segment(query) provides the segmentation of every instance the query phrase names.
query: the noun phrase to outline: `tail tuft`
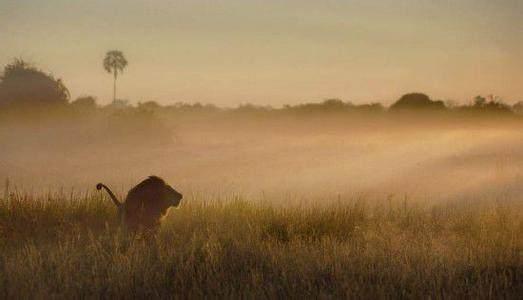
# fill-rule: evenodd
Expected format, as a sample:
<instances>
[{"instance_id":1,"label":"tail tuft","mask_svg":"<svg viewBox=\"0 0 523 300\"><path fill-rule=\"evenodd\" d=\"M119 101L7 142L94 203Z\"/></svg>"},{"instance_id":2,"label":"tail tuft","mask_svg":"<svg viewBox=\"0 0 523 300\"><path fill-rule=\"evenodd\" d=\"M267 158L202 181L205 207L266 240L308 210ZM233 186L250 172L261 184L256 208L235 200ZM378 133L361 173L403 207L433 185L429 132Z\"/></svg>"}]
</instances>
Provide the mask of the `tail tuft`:
<instances>
[{"instance_id":1,"label":"tail tuft","mask_svg":"<svg viewBox=\"0 0 523 300\"><path fill-rule=\"evenodd\" d=\"M113 202L117 207L119 207L121 206L121 202L117 199L113 192L105 185L101 183L98 183L96 186L97 190L101 190L103 188L106 190Z\"/></svg>"}]
</instances>

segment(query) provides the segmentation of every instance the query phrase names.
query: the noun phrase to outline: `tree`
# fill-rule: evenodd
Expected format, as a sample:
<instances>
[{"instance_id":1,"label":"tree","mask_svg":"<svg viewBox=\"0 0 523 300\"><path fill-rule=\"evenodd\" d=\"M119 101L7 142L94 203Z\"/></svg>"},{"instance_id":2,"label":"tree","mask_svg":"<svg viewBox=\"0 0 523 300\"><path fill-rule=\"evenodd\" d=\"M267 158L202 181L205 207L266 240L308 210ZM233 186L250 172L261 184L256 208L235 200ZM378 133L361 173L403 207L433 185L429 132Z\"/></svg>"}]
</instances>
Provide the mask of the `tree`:
<instances>
[{"instance_id":1,"label":"tree","mask_svg":"<svg viewBox=\"0 0 523 300\"><path fill-rule=\"evenodd\" d=\"M432 101L427 95L420 93L411 93L404 95L390 107L391 110L395 110L412 109L417 110L421 109L436 110L440 110L445 109L445 104L441 101Z\"/></svg>"},{"instance_id":2,"label":"tree","mask_svg":"<svg viewBox=\"0 0 523 300\"><path fill-rule=\"evenodd\" d=\"M520 102L516 102L512 107L512 109L515 113L522 114L523 114L523 101L518 101Z\"/></svg>"},{"instance_id":3,"label":"tree","mask_svg":"<svg viewBox=\"0 0 523 300\"><path fill-rule=\"evenodd\" d=\"M341 111L353 106L352 103L346 103L339 99L333 98L322 101L324 102L320 105L324 110L335 111Z\"/></svg>"},{"instance_id":4,"label":"tree","mask_svg":"<svg viewBox=\"0 0 523 300\"><path fill-rule=\"evenodd\" d=\"M112 73L114 77L113 92L113 103L116 99L116 81L119 73L123 73L124 68L126 67L128 63L124 56L122 51L112 50L107 52L103 62L104 69L109 73Z\"/></svg>"},{"instance_id":5,"label":"tree","mask_svg":"<svg viewBox=\"0 0 523 300\"><path fill-rule=\"evenodd\" d=\"M472 108L478 111L493 112L499 112L503 113L512 112L512 109L499 98L493 95L489 95L488 97L478 96L474 97L474 102L472 106Z\"/></svg>"},{"instance_id":6,"label":"tree","mask_svg":"<svg viewBox=\"0 0 523 300\"><path fill-rule=\"evenodd\" d=\"M138 109L141 109L151 111L155 111L163 107L155 101L147 101L145 102L139 102L138 105Z\"/></svg>"},{"instance_id":7,"label":"tree","mask_svg":"<svg viewBox=\"0 0 523 300\"><path fill-rule=\"evenodd\" d=\"M67 103L69 99L69 92L60 79L55 79L51 74L47 74L21 59L15 59L13 62L5 66L3 74L0 77L0 105L20 106L62 105Z\"/></svg>"},{"instance_id":8,"label":"tree","mask_svg":"<svg viewBox=\"0 0 523 300\"><path fill-rule=\"evenodd\" d=\"M96 102L96 98L92 96L83 96L79 97L75 100L71 102L71 106L79 110L86 111L94 110L97 106Z\"/></svg>"},{"instance_id":9,"label":"tree","mask_svg":"<svg viewBox=\"0 0 523 300\"><path fill-rule=\"evenodd\" d=\"M480 96L476 96L474 99L474 102L473 107L478 108L483 108L487 103L487 101L485 97Z\"/></svg>"}]
</instances>

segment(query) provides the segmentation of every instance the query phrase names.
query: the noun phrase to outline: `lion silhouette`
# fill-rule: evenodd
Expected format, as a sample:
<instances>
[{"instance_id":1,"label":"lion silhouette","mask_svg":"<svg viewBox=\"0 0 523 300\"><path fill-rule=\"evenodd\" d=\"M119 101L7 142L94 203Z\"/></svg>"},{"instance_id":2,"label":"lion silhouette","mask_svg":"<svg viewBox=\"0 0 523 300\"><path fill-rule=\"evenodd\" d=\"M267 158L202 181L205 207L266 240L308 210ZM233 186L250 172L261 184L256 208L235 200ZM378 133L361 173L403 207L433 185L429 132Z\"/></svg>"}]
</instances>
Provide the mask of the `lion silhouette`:
<instances>
[{"instance_id":1,"label":"lion silhouette","mask_svg":"<svg viewBox=\"0 0 523 300\"><path fill-rule=\"evenodd\" d=\"M124 202L119 201L112 191L103 182L96 185L97 190L105 189L118 209L121 222L125 225L126 229L132 231L142 230L147 231L154 231L159 227L161 218L165 215L170 207L177 207L180 203L183 195L167 184L160 177L154 176L150 176L131 189L128 193Z\"/></svg>"}]
</instances>

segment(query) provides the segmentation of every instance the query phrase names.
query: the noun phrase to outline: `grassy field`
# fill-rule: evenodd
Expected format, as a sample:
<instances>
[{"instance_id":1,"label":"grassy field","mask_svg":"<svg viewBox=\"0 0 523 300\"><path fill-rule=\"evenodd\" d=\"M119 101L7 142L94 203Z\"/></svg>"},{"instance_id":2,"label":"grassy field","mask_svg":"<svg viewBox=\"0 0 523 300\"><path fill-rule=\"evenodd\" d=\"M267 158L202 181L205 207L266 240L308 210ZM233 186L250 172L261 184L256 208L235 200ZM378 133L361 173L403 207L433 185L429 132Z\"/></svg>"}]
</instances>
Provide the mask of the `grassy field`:
<instances>
[{"instance_id":1,"label":"grassy field","mask_svg":"<svg viewBox=\"0 0 523 300\"><path fill-rule=\"evenodd\" d=\"M272 298L276 297L395 298L519 298L523 292L523 203L519 201L480 201L473 203L418 204L407 199L391 198L378 201L353 200L333 201L326 205L310 204L275 205L270 202L250 201L234 196L213 201L205 201L188 197L180 209L170 211L159 234L155 238L130 237L118 231L113 205L99 194L34 196L18 193L0 202L0 297L5 299L22 298L140 298L151 297L170 298L215 297Z\"/></svg>"}]
</instances>

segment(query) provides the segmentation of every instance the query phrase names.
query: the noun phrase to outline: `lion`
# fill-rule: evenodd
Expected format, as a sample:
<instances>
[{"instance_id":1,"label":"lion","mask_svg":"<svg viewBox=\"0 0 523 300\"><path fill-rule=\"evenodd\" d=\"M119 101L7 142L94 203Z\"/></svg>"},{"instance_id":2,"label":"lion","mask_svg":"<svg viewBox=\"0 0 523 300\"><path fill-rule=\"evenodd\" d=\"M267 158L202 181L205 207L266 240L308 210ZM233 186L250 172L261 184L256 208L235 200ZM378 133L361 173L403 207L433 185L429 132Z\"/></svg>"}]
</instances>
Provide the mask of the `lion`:
<instances>
[{"instance_id":1,"label":"lion","mask_svg":"<svg viewBox=\"0 0 523 300\"><path fill-rule=\"evenodd\" d=\"M96 186L97 190L105 189L116 206L121 221L128 231L133 231L141 230L148 231L154 231L159 228L161 218L165 215L170 207L177 207L181 202L183 195L167 184L160 177L154 176L150 176L131 189L127 195L124 202L119 201L112 191L104 183L98 183Z\"/></svg>"}]
</instances>

